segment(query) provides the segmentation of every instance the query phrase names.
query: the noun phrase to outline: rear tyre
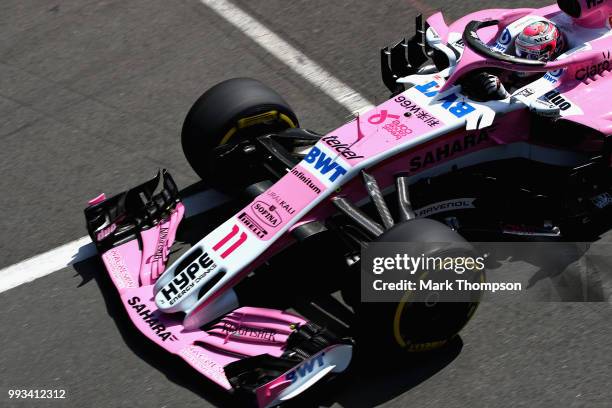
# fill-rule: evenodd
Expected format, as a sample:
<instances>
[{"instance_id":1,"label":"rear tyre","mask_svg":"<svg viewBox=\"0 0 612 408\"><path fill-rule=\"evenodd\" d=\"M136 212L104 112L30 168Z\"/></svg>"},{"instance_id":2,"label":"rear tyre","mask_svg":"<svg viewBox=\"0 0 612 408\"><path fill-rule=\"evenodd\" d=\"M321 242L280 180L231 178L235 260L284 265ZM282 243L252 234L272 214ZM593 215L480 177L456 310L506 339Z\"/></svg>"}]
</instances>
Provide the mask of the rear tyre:
<instances>
[{"instance_id":1,"label":"rear tyre","mask_svg":"<svg viewBox=\"0 0 612 408\"><path fill-rule=\"evenodd\" d=\"M215 155L219 155L228 150L218 149L221 145L228 147L261 135L273 133L289 128L295 128L299 125L297 117L287 102L276 92L257 80L248 78L237 78L224 81L212 87L197 100L187 115L182 128L182 146L186 159L197 174L209 184L220 187L237 184L248 184L254 180L249 179L250 172L240 166L237 162L230 173L225 169L221 172L215 169Z\"/></svg>"}]
</instances>

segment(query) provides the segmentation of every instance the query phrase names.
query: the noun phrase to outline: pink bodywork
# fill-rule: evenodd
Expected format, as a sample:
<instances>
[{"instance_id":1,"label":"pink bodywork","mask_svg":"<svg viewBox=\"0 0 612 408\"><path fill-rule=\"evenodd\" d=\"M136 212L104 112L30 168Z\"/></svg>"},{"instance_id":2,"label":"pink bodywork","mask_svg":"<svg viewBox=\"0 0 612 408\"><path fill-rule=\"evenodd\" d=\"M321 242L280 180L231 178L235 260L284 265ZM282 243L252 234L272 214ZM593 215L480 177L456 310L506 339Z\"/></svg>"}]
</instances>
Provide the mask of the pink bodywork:
<instances>
[{"instance_id":1,"label":"pink bodywork","mask_svg":"<svg viewBox=\"0 0 612 408\"><path fill-rule=\"evenodd\" d=\"M383 189L392 185L396 174L408 172L412 177L439 164L427 158L435 154L454 159L489 148L517 143L535 143L530 140L530 114L527 109L512 111L497 118L491 127L467 132L464 125L447 124L444 118L431 111L427 104L413 98L409 90L326 135L309 153L313 163L303 161L274 185L233 217L234 227L226 232L231 239L246 227L251 230L231 246L225 240L210 248L216 256L223 259L240 255L239 245L249 246L250 240L274 241L264 252L193 311L204 309L227 289L232 287L259 265L295 241L288 232L306 223L324 220L335 212L330 198L341 196L357 202L367 196L358 178L344 180L340 189L333 183L333 177L342 177L341 169L349 170L372 157L379 157L399 146L410 144L411 148L389 156L369 167L368 172L374 175ZM160 313L154 301L153 284L162 273L184 209L180 203L169 219L142 233L142 249L135 239L104 253L102 258L133 322L147 337L168 351L180 356L201 373L226 389L231 388L223 370L223 366L242 358L266 353L276 357L281 355L292 328L305 323L304 319L281 311L247 307L240 308L226 315L210 330L185 331L181 315ZM567 116L559 120L574 121L607 135L612 134L612 113L605 101L612 88L609 69L579 80L581 70L610 59L612 36L592 40L590 50L578 52L540 68L513 65L500 61L486 59L466 46L458 66L446 82L441 79L435 90L439 93L449 89L461 76L475 69L490 67L519 71L550 71L566 69L556 83L556 89L576 102L584 111L584 115ZM469 15L448 26L439 12L427 20L445 44L450 33L463 33L465 25L474 20L500 19L500 25L481 29L478 34L485 43L493 45L505 26L528 14L550 17L561 13L556 5L541 9L487 10ZM259 403L264 406L289 384L282 376L258 391ZM602 22L601 14L588 14L575 22L577 27L590 27ZM234 328L265 330L275 335L259 337L236 336ZM327 199L298 218L319 195L329 190L333 190ZM413 106L415 115L406 115L406 105ZM604 14L608 12L609 1L604 3ZM449 129L439 136L435 130ZM258 226L253 234L253 220Z\"/></svg>"},{"instance_id":2,"label":"pink bodywork","mask_svg":"<svg viewBox=\"0 0 612 408\"><path fill-rule=\"evenodd\" d=\"M612 90L612 82L609 70L599 70L596 74L582 80L576 80L577 73L608 60L612 49L612 35L590 40L591 49L577 52L563 59L548 63L544 67L524 66L485 58L466 46L457 68L438 91L445 92L461 77L472 70L489 67L528 72L535 71L542 72L566 69L555 84L556 89L578 104L584 111L584 115L566 116L559 120L580 123L607 136L612 134L612 114L607 103L600 103ZM359 118L329 133L326 137L333 136L338 143L349 145L356 156L370 157L409 140L420 140L423 135L432 130L430 126L413 118L408 119L401 115L405 112L393 100L389 100ZM485 28L479 31L480 38L487 44L493 44L506 26L526 15L535 15L550 18L562 13L556 4L539 9L497 9L480 11L464 17L449 26L445 23L441 13L434 14L427 21L445 43L450 32L463 33L465 26L473 20L500 20L499 25ZM279 231L286 222L293 224L291 229L310 222L325 219L336 211L329 200L324 201L297 222L291 216L299 213L316 194L302 187L298 189L297 177L292 171L255 201L262 200L271 203L270 197L280 198L290 204L291 214L284 214L283 222L274 226L271 231ZM530 142L529 128L531 119L527 108L499 117L493 126L484 130L488 136L486 141L464 152L459 153L452 158L497 145L505 145L518 142ZM369 170L377 178L383 189L392 185L394 173L405 172L406 164L412 157L430 149L463 138L468 131L457 129L433 140L425 140L416 147L376 164ZM232 287L251 271L275 253L293 242L290 235L285 234L223 288ZM357 202L367 196L359 179L347 181L332 197L343 196ZM325 189L310 170L297 166L298 172L316 185L319 190ZM365 159L359 158L347 159L338 154L337 161L351 168ZM576 30L592 26L594 17L589 20L574 20ZM612 0L602 2L601 13L608 13L612 7ZM222 292L222 288L197 308L203 309ZM328 154L333 151L333 147L319 142ZM608 19L599 18L599 23L609 28ZM438 126L444 126L443 118L432 116L440 121ZM244 210L253 216L251 204ZM426 112L429 107L413 102ZM428 166L423 166L414 174L426 170ZM262 239L269 240L273 233ZM402 126L408 129L402 133ZM394 126L393 121L400 122Z\"/></svg>"},{"instance_id":3,"label":"pink bodywork","mask_svg":"<svg viewBox=\"0 0 612 408\"><path fill-rule=\"evenodd\" d=\"M141 233L142 248L136 238L102 253L102 259L129 316L137 328L151 340L169 352L180 356L196 370L228 391L232 388L224 372L225 365L244 358L265 354L278 357L284 353L288 337L299 326L305 324L306 320L298 316L278 310L250 307L241 307L225 315L207 331L199 330L188 331L183 328L181 315L160 313L154 301L153 284L159 274L165 267L169 249L174 242L177 228L184 214L184 206L179 203L169 218L160 224ZM267 406L278 394L293 383L283 375L256 390L260 406ZM159 232L167 228L166 234Z\"/></svg>"},{"instance_id":4,"label":"pink bodywork","mask_svg":"<svg viewBox=\"0 0 612 408\"><path fill-rule=\"evenodd\" d=\"M436 122L433 126L417 119L403 117L405 111L392 99L326 135L323 139L334 137L334 143L349 146L355 157L345 157L335 151L333 145L321 141L316 145L325 155L335 157L334 161L348 168L410 140L419 142L416 147L391 157L371 167L368 171L374 175L383 189L392 185L394 174L406 172L407 164L412 158L438 147L464 138L470 132L460 128L432 140L422 137L437 128L445 125L443 118L431 115ZM557 90L569 97L584 110L584 115L566 116L559 120L583 124L607 136L612 134L612 114L607 104L599 101L612 90L612 76L608 70L603 70L583 80L576 80L577 72L612 57L612 36L605 36L591 41L591 49L577 52L564 59L548 63L544 67L524 66L486 58L466 46L456 69L437 91L441 93L448 90L466 73L482 68L499 68L513 71L542 72L566 69L555 85ZM282 222L266 227L268 234L258 239L269 240L287 224L291 224L291 230L307 223L325 219L336 211L330 200L325 200L296 222L295 215L305 208L312 199L326 189L311 170L300 164L261 196L239 213L245 212L253 219L258 219L253 207L258 200L273 206L275 200L289 203L290 213L277 208L282 217ZM465 26L473 20L500 20L499 25L485 28L479 31L480 38L487 44L493 44L506 26L527 15L535 15L549 18L562 13L556 4L540 9L497 9L480 11L464 17L448 26L440 12L426 20L446 43L450 32L463 33ZM482 149L521 142L532 143L529 133L531 118L529 109L522 109L499 117L491 127L480 132L486 132L486 140L467 150L453 155L453 159ZM290 234L284 234L264 252L232 279L213 293L195 309L194 314L202 310L228 288L232 287L250 272L277 252L294 242ZM348 181L329 197L344 196L356 203L367 196L359 178ZM428 111L427 105L406 99L424 112ZM433 163L428 166L421 166L413 175L432 167ZM584 29L583 24L575 21L576 29ZM236 217L236 225L243 225L244 221ZM606 0L605 10L612 1ZM310 184L310 188L304 188L305 183ZM604 25L609 28L607 18Z\"/></svg>"}]
</instances>

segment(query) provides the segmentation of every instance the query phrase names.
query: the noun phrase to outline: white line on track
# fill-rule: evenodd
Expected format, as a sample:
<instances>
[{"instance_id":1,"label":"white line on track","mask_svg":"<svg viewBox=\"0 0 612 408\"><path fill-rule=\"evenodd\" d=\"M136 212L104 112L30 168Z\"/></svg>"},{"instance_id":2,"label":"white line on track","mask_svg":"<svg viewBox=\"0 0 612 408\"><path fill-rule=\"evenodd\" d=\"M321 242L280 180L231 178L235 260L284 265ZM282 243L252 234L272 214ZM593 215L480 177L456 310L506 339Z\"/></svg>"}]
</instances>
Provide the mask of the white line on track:
<instances>
[{"instance_id":1,"label":"white line on track","mask_svg":"<svg viewBox=\"0 0 612 408\"><path fill-rule=\"evenodd\" d=\"M225 0L200 0L202 4L208 7L302 77L342 106L352 113L360 113L374 108L373 104L346 84L332 75L323 68L234 4ZM84 237L0 270L0 293L47 275L88 258L96 253L95 248L89 237ZM222 197L213 192L208 191L188 198L184 202L187 209L186 217L203 212L220 203Z\"/></svg>"},{"instance_id":2,"label":"white line on track","mask_svg":"<svg viewBox=\"0 0 612 408\"><path fill-rule=\"evenodd\" d=\"M352 113L363 112L375 107L360 94L328 72L301 52L289 44L261 23L256 20L244 11L232 3L226 0L200 0L201 3L207 6L228 22L237 28L244 34L290 68Z\"/></svg>"},{"instance_id":3,"label":"white line on track","mask_svg":"<svg viewBox=\"0 0 612 408\"><path fill-rule=\"evenodd\" d=\"M41 254L0 270L0 293L47 275L84 260L96 254L96 249L90 238L86 236ZM225 196L212 190L208 190L183 199L186 210L185 217L190 217L206 211L226 201Z\"/></svg>"},{"instance_id":4,"label":"white line on track","mask_svg":"<svg viewBox=\"0 0 612 408\"><path fill-rule=\"evenodd\" d=\"M80 260L88 258L94 255L96 251L95 247L88 236L66 244L44 253L25 260L19 263L0 270L0 293L49 274L62 269Z\"/></svg>"}]
</instances>

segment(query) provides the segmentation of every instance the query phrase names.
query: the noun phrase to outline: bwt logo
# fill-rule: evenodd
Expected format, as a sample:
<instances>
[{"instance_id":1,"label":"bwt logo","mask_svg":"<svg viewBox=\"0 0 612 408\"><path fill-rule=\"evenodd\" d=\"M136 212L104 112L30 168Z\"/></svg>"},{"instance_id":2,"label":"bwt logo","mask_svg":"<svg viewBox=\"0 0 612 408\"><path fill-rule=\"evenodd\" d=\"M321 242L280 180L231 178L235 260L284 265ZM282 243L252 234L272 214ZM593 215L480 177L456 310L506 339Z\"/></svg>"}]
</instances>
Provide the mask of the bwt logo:
<instances>
[{"instance_id":1,"label":"bwt logo","mask_svg":"<svg viewBox=\"0 0 612 408\"><path fill-rule=\"evenodd\" d=\"M317 147L313 147L304 159L305 162L312 165L316 171L327 178L331 182L335 182L340 177L346 174L347 170L338 163L334 161L331 157L329 157Z\"/></svg>"},{"instance_id":2,"label":"bwt logo","mask_svg":"<svg viewBox=\"0 0 612 408\"><path fill-rule=\"evenodd\" d=\"M315 368L321 368L325 364L324 357L325 353L324 352L319 355L311 359L306 361L294 370L286 374L285 379L294 383L299 379L302 378L302 379L312 373Z\"/></svg>"}]
</instances>

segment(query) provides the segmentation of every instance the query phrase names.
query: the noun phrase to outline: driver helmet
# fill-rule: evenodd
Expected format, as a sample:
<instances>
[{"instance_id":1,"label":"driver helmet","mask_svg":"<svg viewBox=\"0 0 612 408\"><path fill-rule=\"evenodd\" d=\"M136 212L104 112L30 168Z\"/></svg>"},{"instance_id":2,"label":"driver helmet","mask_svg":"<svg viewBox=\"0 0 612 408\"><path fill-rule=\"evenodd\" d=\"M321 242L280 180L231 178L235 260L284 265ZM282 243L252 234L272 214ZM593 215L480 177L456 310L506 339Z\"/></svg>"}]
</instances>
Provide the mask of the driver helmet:
<instances>
[{"instance_id":1,"label":"driver helmet","mask_svg":"<svg viewBox=\"0 0 612 408\"><path fill-rule=\"evenodd\" d=\"M554 59L564 51L565 45L565 40L563 34L553 22L542 17L540 20L532 23L525 27L515 40L515 52L518 57L533 60L537 60L547 62Z\"/></svg>"}]
</instances>

